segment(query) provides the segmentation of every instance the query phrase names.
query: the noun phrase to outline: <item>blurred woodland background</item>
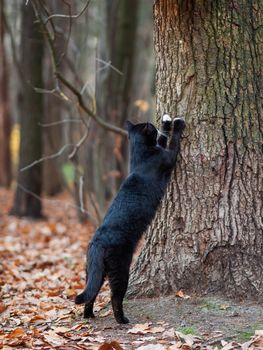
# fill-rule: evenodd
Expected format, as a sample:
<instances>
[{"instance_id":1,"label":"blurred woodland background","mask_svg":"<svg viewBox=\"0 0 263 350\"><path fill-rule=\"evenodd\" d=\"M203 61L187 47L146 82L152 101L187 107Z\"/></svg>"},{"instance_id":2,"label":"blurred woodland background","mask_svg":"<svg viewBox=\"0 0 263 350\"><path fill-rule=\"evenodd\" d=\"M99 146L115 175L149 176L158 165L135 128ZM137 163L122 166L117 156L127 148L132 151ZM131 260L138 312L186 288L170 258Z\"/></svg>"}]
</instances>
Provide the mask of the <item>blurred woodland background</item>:
<instances>
[{"instance_id":1,"label":"blurred woodland background","mask_svg":"<svg viewBox=\"0 0 263 350\"><path fill-rule=\"evenodd\" d=\"M90 219L98 225L108 205L127 173L127 141L122 132L109 132L109 127L104 122L123 129L126 119L139 120L153 120L154 86L153 33L152 2L136 0L122 1L39 1L27 3L23 0L1 1L0 94L0 124L0 185L12 188L16 191L11 214L36 218L43 216L41 196L53 196L63 191L68 191L74 200L80 220Z\"/></svg>"},{"instance_id":2,"label":"blurred woodland background","mask_svg":"<svg viewBox=\"0 0 263 350\"><path fill-rule=\"evenodd\" d=\"M155 220L145 235L146 243L131 273L130 293L150 296L169 293L180 288L199 293L222 292L227 295L245 297L263 297L263 230L262 93L263 79L262 70L263 6L261 0L251 1L220 0L216 1L174 0L105 0L87 1L1 0L0 145L0 185L13 189L13 201L9 213L19 217L40 218L44 215L42 197L53 196L65 191L71 195L70 205L77 211L79 221L98 225L127 171L127 140L124 128L125 120L158 122L164 113L185 118L187 126L184 136L176 171ZM68 200L61 203L67 212Z\"/></svg>"},{"instance_id":3,"label":"blurred woodland background","mask_svg":"<svg viewBox=\"0 0 263 350\"><path fill-rule=\"evenodd\" d=\"M150 320L167 327L197 326L207 349L219 349L211 334L223 328L231 339L249 323L252 331L262 329L263 309L258 304L250 309L245 300L263 301L263 91L263 0L0 0L0 295L0 312L3 328L0 332L0 343L41 350L47 341L56 346L66 341L60 334L66 331L68 342L81 349L97 349L97 343L123 335L123 348L136 337L123 329L116 332L110 310L103 312L97 327L84 330L80 311L73 304L74 297L84 286L84 261L87 244L127 172L127 139L124 125L126 120L159 122L164 113L185 118L186 125L176 169L155 219L145 235L145 244L132 265L128 295L159 298L140 303L128 301L132 317L146 332L151 331ZM226 300L216 304L219 322L215 323L214 306L204 314L200 311L205 301L197 298L211 296L235 299L235 307ZM97 306L98 314L108 305L110 298L106 284ZM157 327L159 340L165 340L160 349L170 349L171 343L161 326ZM78 336L85 340L97 330L94 348L80 344ZM190 307L180 319L176 297ZM259 331L256 342L259 349L263 347L263 332ZM53 331L64 319L68 329ZM174 343L173 349L185 348L180 335L180 345ZM222 349L242 348L232 344ZM198 349L192 342L186 349Z\"/></svg>"}]
</instances>

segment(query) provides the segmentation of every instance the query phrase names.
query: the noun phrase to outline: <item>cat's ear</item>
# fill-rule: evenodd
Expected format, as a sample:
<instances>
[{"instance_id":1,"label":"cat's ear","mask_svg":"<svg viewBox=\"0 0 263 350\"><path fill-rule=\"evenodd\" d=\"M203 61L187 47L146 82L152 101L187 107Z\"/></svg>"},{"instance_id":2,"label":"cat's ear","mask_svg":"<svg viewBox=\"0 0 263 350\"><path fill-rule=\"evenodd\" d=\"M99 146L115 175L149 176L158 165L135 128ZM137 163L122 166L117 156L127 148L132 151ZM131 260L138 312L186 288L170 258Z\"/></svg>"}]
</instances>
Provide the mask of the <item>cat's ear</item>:
<instances>
[{"instance_id":1,"label":"cat's ear","mask_svg":"<svg viewBox=\"0 0 263 350\"><path fill-rule=\"evenodd\" d=\"M134 128L135 123L134 125L131 121L127 120L125 123L125 129L129 132L132 128L133 126Z\"/></svg>"}]
</instances>

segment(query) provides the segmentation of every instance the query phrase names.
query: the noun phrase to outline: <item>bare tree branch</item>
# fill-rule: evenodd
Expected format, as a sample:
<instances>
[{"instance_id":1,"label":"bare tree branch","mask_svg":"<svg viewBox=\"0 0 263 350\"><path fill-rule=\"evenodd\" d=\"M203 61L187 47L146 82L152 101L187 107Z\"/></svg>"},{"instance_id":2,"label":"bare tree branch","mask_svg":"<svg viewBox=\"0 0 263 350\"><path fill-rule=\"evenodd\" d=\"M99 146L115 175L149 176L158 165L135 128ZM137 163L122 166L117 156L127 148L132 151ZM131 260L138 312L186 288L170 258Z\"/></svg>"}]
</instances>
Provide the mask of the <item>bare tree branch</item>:
<instances>
[{"instance_id":1,"label":"bare tree branch","mask_svg":"<svg viewBox=\"0 0 263 350\"><path fill-rule=\"evenodd\" d=\"M102 213L101 213L98 205L94 198L94 194L89 192L88 190L87 192L88 196L93 208L94 208L98 221L99 224L101 224L103 216Z\"/></svg>"},{"instance_id":2,"label":"bare tree branch","mask_svg":"<svg viewBox=\"0 0 263 350\"><path fill-rule=\"evenodd\" d=\"M109 62L103 60L99 58L96 58L96 62L97 61L104 64L105 66L98 70L97 72L105 68L109 67L111 68L120 75L123 75L123 72L122 72L114 66L111 63L111 61L107 61Z\"/></svg>"},{"instance_id":3,"label":"bare tree branch","mask_svg":"<svg viewBox=\"0 0 263 350\"><path fill-rule=\"evenodd\" d=\"M78 150L88 137L89 131L89 130L88 128L83 136L75 146L73 150L69 155L68 157L70 161L71 160L75 157L75 156Z\"/></svg>"},{"instance_id":4,"label":"bare tree branch","mask_svg":"<svg viewBox=\"0 0 263 350\"><path fill-rule=\"evenodd\" d=\"M101 126L106 129L113 132L120 134L124 136L127 136L127 132L123 129L113 125L106 122L100 117L98 116L89 109L85 104L82 97L81 93L68 81L64 78L60 72L56 72L56 75L59 80L77 97L80 108L93 119Z\"/></svg>"},{"instance_id":5,"label":"bare tree branch","mask_svg":"<svg viewBox=\"0 0 263 350\"><path fill-rule=\"evenodd\" d=\"M79 123L83 121L80 119L65 119L63 120L56 121L49 123L39 123L38 125L42 127L50 127L66 123Z\"/></svg>"},{"instance_id":6,"label":"bare tree branch","mask_svg":"<svg viewBox=\"0 0 263 350\"><path fill-rule=\"evenodd\" d=\"M92 216L90 212L85 209L84 207L82 208L70 202L64 201L66 200L51 199L47 198L43 198L33 192L29 190L19 183L16 183L17 187L21 188L23 191L29 194L38 200L48 202L57 206L58 205L62 205L66 207L66 208L70 207L75 209L82 210L82 212L87 214L91 222L95 227L97 224L97 220Z\"/></svg>"},{"instance_id":7,"label":"bare tree branch","mask_svg":"<svg viewBox=\"0 0 263 350\"><path fill-rule=\"evenodd\" d=\"M22 172L29 169L30 168L46 160L53 159L57 158L58 157L63 154L64 151L69 147L74 147L74 144L65 144L67 145L63 145L63 147L56 153L46 156L43 157L37 160L36 160L28 165L20 169L21 173Z\"/></svg>"},{"instance_id":8,"label":"bare tree branch","mask_svg":"<svg viewBox=\"0 0 263 350\"><path fill-rule=\"evenodd\" d=\"M123 136L127 136L127 132L123 129L106 122L105 120L95 114L85 103L81 94L76 87L71 84L57 69L57 64L56 53L52 39L48 29L45 24L40 14L41 6L39 7L37 0L32 1L35 12L37 18L41 24L45 35L47 38L51 53L53 70L56 78L76 96L78 101L79 107L90 117L95 121L102 127L107 130L117 133ZM81 118L87 129L89 127L86 118Z\"/></svg>"},{"instance_id":9,"label":"bare tree branch","mask_svg":"<svg viewBox=\"0 0 263 350\"><path fill-rule=\"evenodd\" d=\"M47 23L50 19L57 18L66 18L75 19L80 17L85 11L88 7L91 0L88 0L84 7L80 12L79 14L73 15L56 14L54 14L48 17L44 22L44 24L48 24Z\"/></svg>"},{"instance_id":10,"label":"bare tree branch","mask_svg":"<svg viewBox=\"0 0 263 350\"><path fill-rule=\"evenodd\" d=\"M84 175L80 176L79 181L79 195L80 209L82 213L85 213L84 200L84 194L83 196L84 188L84 181L83 176Z\"/></svg>"}]
</instances>

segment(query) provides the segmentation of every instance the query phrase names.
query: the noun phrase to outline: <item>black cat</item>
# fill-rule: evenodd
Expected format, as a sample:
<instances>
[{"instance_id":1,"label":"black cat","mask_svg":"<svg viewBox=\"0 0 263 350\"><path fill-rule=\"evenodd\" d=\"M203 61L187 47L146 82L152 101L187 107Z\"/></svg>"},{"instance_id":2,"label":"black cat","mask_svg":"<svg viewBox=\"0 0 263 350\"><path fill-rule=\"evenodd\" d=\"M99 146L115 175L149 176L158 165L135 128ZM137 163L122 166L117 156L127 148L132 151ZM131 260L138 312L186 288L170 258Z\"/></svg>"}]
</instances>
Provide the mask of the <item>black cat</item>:
<instances>
[{"instance_id":1,"label":"black cat","mask_svg":"<svg viewBox=\"0 0 263 350\"><path fill-rule=\"evenodd\" d=\"M128 286L129 270L132 259L133 253L139 240L153 219L163 196L172 172L175 166L182 133L185 127L183 119L177 118L173 120L166 114L162 120L162 127L159 137L157 129L150 123L133 124L127 121L130 152L130 175L126 178L105 217L102 224L97 230L89 245L87 256L87 283L84 291L76 297L75 304L81 304L85 303L84 318L93 317L93 304L106 276L108 276L111 290L111 301L115 318L118 323L128 323L129 321L123 314L123 300ZM168 136L172 129L172 135L168 149L166 149Z\"/></svg>"}]
</instances>

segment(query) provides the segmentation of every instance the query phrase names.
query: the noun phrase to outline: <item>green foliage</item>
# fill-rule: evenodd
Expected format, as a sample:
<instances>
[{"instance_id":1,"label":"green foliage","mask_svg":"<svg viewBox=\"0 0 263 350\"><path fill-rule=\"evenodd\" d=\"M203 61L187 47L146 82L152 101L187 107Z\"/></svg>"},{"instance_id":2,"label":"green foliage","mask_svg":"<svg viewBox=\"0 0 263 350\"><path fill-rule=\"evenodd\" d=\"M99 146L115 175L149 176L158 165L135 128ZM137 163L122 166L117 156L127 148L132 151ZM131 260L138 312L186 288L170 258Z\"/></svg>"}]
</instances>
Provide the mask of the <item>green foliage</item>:
<instances>
[{"instance_id":1,"label":"green foliage","mask_svg":"<svg viewBox=\"0 0 263 350\"><path fill-rule=\"evenodd\" d=\"M201 309L205 311L213 310L220 311L225 311L229 309L231 307L227 304L225 304L220 301L216 300L209 299L211 300L205 300L205 302L201 303L200 308Z\"/></svg>"},{"instance_id":2,"label":"green foliage","mask_svg":"<svg viewBox=\"0 0 263 350\"><path fill-rule=\"evenodd\" d=\"M188 334L194 335L198 335L196 336L200 335L200 334L196 328L194 327L181 327L177 328L177 330L178 331L186 335L190 335Z\"/></svg>"},{"instance_id":3,"label":"green foliage","mask_svg":"<svg viewBox=\"0 0 263 350\"><path fill-rule=\"evenodd\" d=\"M62 169L63 176L67 184L71 185L74 181L75 175L75 169L74 165L70 162L68 162L63 164Z\"/></svg>"}]
</instances>

